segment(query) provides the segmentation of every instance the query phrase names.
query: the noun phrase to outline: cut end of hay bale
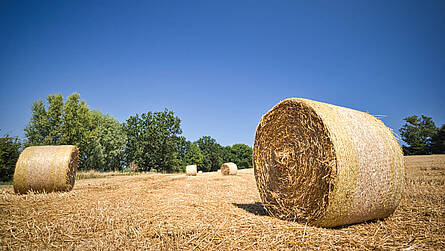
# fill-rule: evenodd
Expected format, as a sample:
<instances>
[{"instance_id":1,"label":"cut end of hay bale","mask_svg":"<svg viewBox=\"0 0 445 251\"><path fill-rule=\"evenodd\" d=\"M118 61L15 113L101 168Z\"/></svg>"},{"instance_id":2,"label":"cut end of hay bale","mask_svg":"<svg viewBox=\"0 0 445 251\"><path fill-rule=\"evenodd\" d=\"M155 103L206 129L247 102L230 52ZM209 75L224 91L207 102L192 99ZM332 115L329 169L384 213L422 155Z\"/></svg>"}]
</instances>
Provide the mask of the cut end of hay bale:
<instances>
[{"instance_id":1,"label":"cut end of hay bale","mask_svg":"<svg viewBox=\"0 0 445 251\"><path fill-rule=\"evenodd\" d=\"M221 174L224 175L237 175L237 167L235 163L229 162L228 163L224 163L221 167Z\"/></svg>"},{"instance_id":2,"label":"cut end of hay bale","mask_svg":"<svg viewBox=\"0 0 445 251\"><path fill-rule=\"evenodd\" d=\"M350 109L304 99L288 99L279 103L262 118L258 126L255 138L253 159L256 182L264 205L269 214L282 218L305 222L320 226L332 227L386 217L393 212L400 200L404 179L403 155L397 141L390 130L380 121L371 115Z\"/></svg>"},{"instance_id":3,"label":"cut end of hay bale","mask_svg":"<svg viewBox=\"0 0 445 251\"><path fill-rule=\"evenodd\" d=\"M196 176L197 174L197 165L189 165L187 166L186 167L186 175L189 176Z\"/></svg>"},{"instance_id":4,"label":"cut end of hay bale","mask_svg":"<svg viewBox=\"0 0 445 251\"><path fill-rule=\"evenodd\" d=\"M257 130L255 141L255 170L260 192L264 199L266 208L270 214L283 218L312 220L319 217L326 210L329 191L334 186L333 181L335 177L335 159L334 148L328 132L321 119L313 109L303 103L297 102L287 102L276 107L264 116Z\"/></svg>"},{"instance_id":5,"label":"cut end of hay bale","mask_svg":"<svg viewBox=\"0 0 445 251\"><path fill-rule=\"evenodd\" d=\"M21 153L17 162L14 174L14 191L19 194L26 193L30 191L40 192L69 191L74 187L76 172L78 167L79 151L76 146L68 145L63 145L61 146L36 146L28 147Z\"/></svg>"}]
</instances>

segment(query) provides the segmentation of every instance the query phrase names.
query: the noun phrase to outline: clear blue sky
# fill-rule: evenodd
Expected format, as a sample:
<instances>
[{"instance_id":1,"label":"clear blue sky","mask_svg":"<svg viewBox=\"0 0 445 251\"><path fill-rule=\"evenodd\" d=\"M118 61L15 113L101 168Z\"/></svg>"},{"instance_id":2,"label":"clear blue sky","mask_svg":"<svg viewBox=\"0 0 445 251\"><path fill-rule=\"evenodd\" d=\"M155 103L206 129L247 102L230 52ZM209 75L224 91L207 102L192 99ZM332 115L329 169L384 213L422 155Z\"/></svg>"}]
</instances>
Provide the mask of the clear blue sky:
<instances>
[{"instance_id":1,"label":"clear blue sky","mask_svg":"<svg viewBox=\"0 0 445 251\"><path fill-rule=\"evenodd\" d=\"M45 99L48 94L61 93L65 96L77 91L91 108L110 114L122 122L132 115L149 111L160 111L165 107L174 111L182 120L183 136L192 141L204 135L210 135L223 145L242 143L252 145L257 124L264 113L281 100L290 97L302 97L352 108L374 114L385 114L384 123L396 131L402 126L404 117L416 114L431 116L438 126L445 123L445 1L167 1L27 1L1 0L0 6L0 134L24 136L23 129L29 120L32 103L40 98Z\"/></svg>"}]
</instances>

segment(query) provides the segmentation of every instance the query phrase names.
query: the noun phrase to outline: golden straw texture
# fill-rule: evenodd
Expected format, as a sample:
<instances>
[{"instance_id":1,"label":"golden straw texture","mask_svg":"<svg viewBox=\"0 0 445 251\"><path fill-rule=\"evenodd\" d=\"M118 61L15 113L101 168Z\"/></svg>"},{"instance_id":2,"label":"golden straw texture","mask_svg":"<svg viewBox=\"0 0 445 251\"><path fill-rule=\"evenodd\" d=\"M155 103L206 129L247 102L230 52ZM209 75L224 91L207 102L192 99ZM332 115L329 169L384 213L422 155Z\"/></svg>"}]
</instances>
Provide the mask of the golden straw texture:
<instances>
[{"instance_id":1,"label":"golden straw texture","mask_svg":"<svg viewBox=\"0 0 445 251\"><path fill-rule=\"evenodd\" d=\"M393 212L399 203L404 186L405 176L402 151L391 130L375 117L366 113L346 108L300 98L293 98L282 101L262 117L256 132L254 147L253 161L257 186L264 205L269 214L282 218L311 223L318 226L331 227L387 217Z\"/></svg>"},{"instance_id":2,"label":"golden straw texture","mask_svg":"<svg viewBox=\"0 0 445 251\"><path fill-rule=\"evenodd\" d=\"M235 163L229 162L228 163L224 163L221 167L221 171L222 175L237 175L237 167Z\"/></svg>"},{"instance_id":3,"label":"golden straw texture","mask_svg":"<svg viewBox=\"0 0 445 251\"><path fill-rule=\"evenodd\" d=\"M186 167L186 175L189 176L196 176L197 174L197 165L189 165L187 166Z\"/></svg>"},{"instance_id":4,"label":"golden straw texture","mask_svg":"<svg viewBox=\"0 0 445 251\"><path fill-rule=\"evenodd\" d=\"M17 193L26 193L29 191L43 192L62 191L70 191L74 185L76 173L78 167L79 151L76 146L68 145L63 145L61 146L37 146L27 147L20 155L16 165L14 176L14 191Z\"/></svg>"}]
</instances>

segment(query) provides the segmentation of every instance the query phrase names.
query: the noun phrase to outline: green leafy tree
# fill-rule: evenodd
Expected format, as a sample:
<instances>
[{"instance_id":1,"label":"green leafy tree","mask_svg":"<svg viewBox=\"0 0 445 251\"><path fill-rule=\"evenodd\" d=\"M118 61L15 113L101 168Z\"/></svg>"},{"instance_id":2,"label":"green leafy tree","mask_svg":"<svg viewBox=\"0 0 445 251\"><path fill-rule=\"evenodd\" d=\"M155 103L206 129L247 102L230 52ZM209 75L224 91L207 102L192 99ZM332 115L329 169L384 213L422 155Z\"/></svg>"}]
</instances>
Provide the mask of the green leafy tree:
<instances>
[{"instance_id":1,"label":"green leafy tree","mask_svg":"<svg viewBox=\"0 0 445 251\"><path fill-rule=\"evenodd\" d=\"M436 134L436 135L433 136L431 140L431 149L433 154L445 154L445 124L443 124Z\"/></svg>"},{"instance_id":2,"label":"green leafy tree","mask_svg":"<svg viewBox=\"0 0 445 251\"><path fill-rule=\"evenodd\" d=\"M131 116L124 125L124 129L127 135L127 146L125 152L125 156L127 163L135 163L140 170L147 171L151 170L165 172L172 172L181 170L181 162L179 149L178 145L183 139L178 136L182 133L180 126L180 119L171 111L166 109L162 112L147 112L140 115Z\"/></svg>"},{"instance_id":3,"label":"green leafy tree","mask_svg":"<svg viewBox=\"0 0 445 251\"><path fill-rule=\"evenodd\" d=\"M103 115L99 111L91 112L85 101L81 100L79 94L73 93L64 101L62 95L58 94L48 96L46 107L42 100L33 103L32 110L32 116L28 124L25 129L26 146L37 145L76 145L80 151L80 169L113 170L117 170L122 168L123 156L126 135L118 121L107 115Z\"/></svg>"},{"instance_id":4,"label":"green leafy tree","mask_svg":"<svg viewBox=\"0 0 445 251\"><path fill-rule=\"evenodd\" d=\"M403 140L409 145L407 146L403 146L403 150L406 155L431 154L431 141L432 137L436 134L437 128L434 123L431 117L421 115L421 118L415 115L403 119L406 121L402 128L399 131Z\"/></svg>"},{"instance_id":5,"label":"green leafy tree","mask_svg":"<svg viewBox=\"0 0 445 251\"><path fill-rule=\"evenodd\" d=\"M179 171L184 171L187 164L186 155L191 143L190 141L186 140L187 139L183 136L179 136L177 141L178 159L179 159L181 164L179 165L181 166Z\"/></svg>"},{"instance_id":6,"label":"green leafy tree","mask_svg":"<svg viewBox=\"0 0 445 251\"><path fill-rule=\"evenodd\" d=\"M226 147L222 147L222 154L221 154L223 162L234 162L236 158L236 157L232 151L232 147L230 146L224 146Z\"/></svg>"},{"instance_id":7,"label":"green leafy tree","mask_svg":"<svg viewBox=\"0 0 445 251\"><path fill-rule=\"evenodd\" d=\"M28 125L24 129L27 140L25 143L26 146L33 145L38 145L46 143L46 139L49 134L49 121L45 106L42 100L39 100L33 103L32 108L32 116Z\"/></svg>"},{"instance_id":8,"label":"green leafy tree","mask_svg":"<svg viewBox=\"0 0 445 251\"><path fill-rule=\"evenodd\" d=\"M144 153L144 145L147 143L142 142L148 128L143 129L143 122L140 116L137 114L134 116L130 116L124 124L124 130L127 136L127 141L126 148L124 153L125 155L125 159L128 165L133 164L138 167L138 170L143 170L149 168L145 166ZM138 166L142 164L144 166Z\"/></svg>"},{"instance_id":9,"label":"green leafy tree","mask_svg":"<svg viewBox=\"0 0 445 251\"><path fill-rule=\"evenodd\" d=\"M198 170L202 170L202 166L204 158L203 154L202 154L201 150L196 143L190 143L188 146L187 151L185 155L185 165L197 165L198 169Z\"/></svg>"},{"instance_id":10,"label":"green leafy tree","mask_svg":"<svg viewBox=\"0 0 445 251\"><path fill-rule=\"evenodd\" d=\"M126 135L122 125L117 120L110 116L102 114L100 111L94 111L91 113L94 130L88 135L86 147L85 151L89 154L85 164L90 169L94 169L104 171L114 171L121 170L123 166L124 152L126 141Z\"/></svg>"},{"instance_id":11,"label":"green leafy tree","mask_svg":"<svg viewBox=\"0 0 445 251\"><path fill-rule=\"evenodd\" d=\"M250 146L243 144L235 144L230 148L231 152L231 157L230 161L235 163L238 167L240 169L248 168L252 168L252 149Z\"/></svg>"},{"instance_id":12,"label":"green leafy tree","mask_svg":"<svg viewBox=\"0 0 445 251\"><path fill-rule=\"evenodd\" d=\"M21 144L17 137L10 137L6 135L0 139L0 181L8 181L12 180L13 175L16 163L20 154L20 150Z\"/></svg>"},{"instance_id":13,"label":"green leafy tree","mask_svg":"<svg viewBox=\"0 0 445 251\"><path fill-rule=\"evenodd\" d=\"M49 95L47 98L48 108L47 110L42 100L37 100L39 101L33 103L32 110L32 116L30 122L25 129L25 135L28 139L25 145L55 145L59 144L61 139L62 133L62 126L63 120L62 116L63 106L63 98L59 93L54 95Z\"/></svg>"},{"instance_id":14,"label":"green leafy tree","mask_svg":"<svg viewBox=\"0 0 445 251\"><path fill-rule=\"evenodd\" d=\"M202 153L204 158L201 170L206 171L215 171L219 169L223 162L223 147L219 144L217 143L215 139L214 139L209 136L204 136L199 139L196 142Z\"/></svg>"},{"instance_id":15,"label":"green leafy tree","mask_svg":"<svg viewBox=\"0 0 445 251\"><path fill-rule=\"evenodd\" d=\"M67 99L64 105L63 112L63 119L61 143L64 144L70 144L78 146L84 148L87 143L87 139L90 132L94 129L93 118L90 110L85 101L80 100L80 95L76 93L72 93Z\"/></svg>"},{"instance_id":16,"label":"green leafy tree","mask_svg":"<svg viewBox=\"0 0 445 251\"><path fill-rule=\"evenodd\" d=\"M85 168L86 159L88 155L86 151L87 138L89 137L90 132L94 129L93 126L89 108L84 101L80 101L80 96L76 93L72 93L67 99L64 104L61 94L49 95L47 99L47 109L41 99L33 103L32 110L32 116L29 123L25 128L26 146L39 145L59 145L68 144L78 146L80 151L80 168Z\"/></svg>"},{"instance_id":17,"label":"green leafy tree","mask_svg":"<svg viewBox=\"0 0 445 251\"><path fill-rule=\"evenodd\" d=\"M48 134L45 140L45 144L54 145L61 141L63 133L63 127L62 129L63 121L63 115L64 103L63 98L61 94L57 94L53 95L49 95L47 99L48 105L47 117L49 126L48 130Z\"/></svg>"}]
</instances>

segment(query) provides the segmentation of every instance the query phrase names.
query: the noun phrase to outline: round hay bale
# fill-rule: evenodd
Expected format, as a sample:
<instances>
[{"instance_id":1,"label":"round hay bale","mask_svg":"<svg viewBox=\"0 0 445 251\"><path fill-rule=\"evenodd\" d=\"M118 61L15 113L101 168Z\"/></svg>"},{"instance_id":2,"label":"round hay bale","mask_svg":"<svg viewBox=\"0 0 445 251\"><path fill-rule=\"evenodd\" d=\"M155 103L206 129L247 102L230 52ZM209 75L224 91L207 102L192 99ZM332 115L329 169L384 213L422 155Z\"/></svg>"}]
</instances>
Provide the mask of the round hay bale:
<instances>
[{"instance_id":1,"label":"round hay bale","mask_svg":"<svg viewBox=\"0 0 445 251\"><path fill-rule=\"evenodd\" d=\"M189 176L196 176L197 174L197 165L189 165L187 166L186 167L186 175Z\"/></svg>"},{"instance_id":2,"label":"round hay bale","mask_svg":"<svg viewBox=\"0 0 445 251\"><path fill-rule=\"evenodd\" d=\"M202 174L203 172L202 171L198 171L198 174Z\"/></svg>"},{"instance_id":3,"label":"round hay bale","mask_svg":"<svg viewBox=\"0 0 445 251\"><path fill-rule=\"evenodd\" d=\"M14 191L21 194L26 193L29 191L43 192L62 191L69 191L74 187L76 172L78 167L79 151L76 146L68 145L64 145L60 146L34 146L28 147L21 153L17 162L14 174L13 183Z\"/></svg>"},{"instance_id":4,"label":"round hay bale","mask_svg":"<svg viewBox=\"0 0 445 251\"><path fill-rule=\"evenodd\" d=\"M285 99L263 116L257 128L254 145L253 161L255 177L260 196L269 214L280 218L306 222L316 226L331 227L387 217L393 212L399 203L404 188L405 174L402 151L392 131L377 118L364 112L300 98Z\"/></svg>"},{"instance_id":5,"label":"round hay bale","mask_svg":"<svg viewBox=\"0 0 445 251\"><path fill-rule=\"evenodd\" d=\"M225 163L222 165L220 170L221 170L222 175L237 175L237 167L235 163L229 162L230 163Z\"/></svg>"}]
</instances>

